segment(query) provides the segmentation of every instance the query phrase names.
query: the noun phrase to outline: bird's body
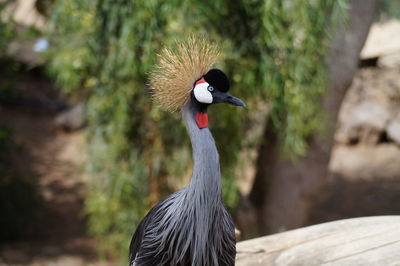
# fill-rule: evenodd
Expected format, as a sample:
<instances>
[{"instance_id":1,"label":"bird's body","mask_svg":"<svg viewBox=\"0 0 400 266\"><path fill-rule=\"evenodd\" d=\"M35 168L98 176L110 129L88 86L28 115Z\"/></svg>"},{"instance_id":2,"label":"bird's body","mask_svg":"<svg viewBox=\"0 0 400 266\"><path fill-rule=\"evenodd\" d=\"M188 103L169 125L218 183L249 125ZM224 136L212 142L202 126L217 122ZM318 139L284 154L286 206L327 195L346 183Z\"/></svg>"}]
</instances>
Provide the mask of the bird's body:
<instances>
[{"instance_id":1,"label":"bird's body","mask_svg":"<svg viewBox=\"0 0 400 266\"><path fill-rule=\"evenodd\" d=\"M136 265L234 265L235 253L235 238L233 220L222 203L221 190L219 158L214 140L208 128L199 129L196 123L195 118L197 111L193 103L189 102L183 109L183 117L192 142L194 165L191 183L183 189L173 194L155 206L144 219L138 228L131 244L131 265L136 259Z\"/></svg>"},{"instance_id":2,"label":"bird's body","mask_svg":"<svg viewBox=\"0 0 400 266\"><path fill-rule=\"evenodd\" d=\"M130 249L130 265L140 266L177 265L212 266L216 265L227 266L234 265L236 252L235 246L236 242L233 221L222 202L219 157L215 142L208 127L207 107L212 103L223 102L241 106L245 105L242 101L226 93L229 88L229 82L225 75L222 71L213 69L192 81L192 89L187 99L181 108L183 117L192 145L192 151L194 163L191 182L188 186L171 195L156 205L140 223L132 239Z\"/></svg>"}]
</instances>

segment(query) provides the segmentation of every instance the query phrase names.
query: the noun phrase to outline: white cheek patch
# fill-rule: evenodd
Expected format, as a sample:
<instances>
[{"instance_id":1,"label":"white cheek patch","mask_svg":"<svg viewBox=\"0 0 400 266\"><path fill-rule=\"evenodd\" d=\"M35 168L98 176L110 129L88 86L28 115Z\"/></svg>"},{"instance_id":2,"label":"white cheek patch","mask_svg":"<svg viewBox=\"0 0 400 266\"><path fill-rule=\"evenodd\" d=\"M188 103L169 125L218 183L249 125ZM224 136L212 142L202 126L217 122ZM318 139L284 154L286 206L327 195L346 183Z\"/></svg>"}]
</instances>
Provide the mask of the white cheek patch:
<instances>
[{"instance_id":1,"label":"white cheek patch","mask_svg":"<svg viewBox=\"0 0 400 266\"><path fill-rule=\"evenodd\" d=\"M212 94L208 91L208 87L209 85L206 81L195 86L194 91L194 95L197 101L208 104L212 103L213 99Z\"/></svg>"}]
</instances>

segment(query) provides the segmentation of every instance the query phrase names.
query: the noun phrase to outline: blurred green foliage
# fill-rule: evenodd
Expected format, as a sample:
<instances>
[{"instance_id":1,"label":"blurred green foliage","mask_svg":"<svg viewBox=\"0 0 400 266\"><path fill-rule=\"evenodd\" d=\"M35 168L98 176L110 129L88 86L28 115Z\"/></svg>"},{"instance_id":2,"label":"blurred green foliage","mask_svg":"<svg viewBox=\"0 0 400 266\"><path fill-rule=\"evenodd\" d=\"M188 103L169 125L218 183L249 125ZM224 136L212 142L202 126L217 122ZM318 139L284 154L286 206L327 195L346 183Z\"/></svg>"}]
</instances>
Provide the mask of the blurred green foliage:
<instances>
[{"instance_id":1,"label":"blurred green foliage","mask_svg":"<svg viewBox=\"0 0 400 266\"><path fill-rule=\"evenodd\" d=\"M400 17L400 1L386 0L381 1L380 19L383 20L387 20L395 18L395 19L399 19Z\"/></svg>"},{"instance_id":2,"label":"blurred green foliage","mask_svg":"<svg viewBox=\"0 0 400 266\"><path fill-rule=\"evenodd\" d=\"M283 144L283 151L286 156L304 155L307 150L307 138L314 132L322 128L321 119L324 114L321 110L319 101L325 90L325 64L323 56L328 49L330 28L347 7L347 0L333 1L310 1L306 0L286 1L275 1L271 0L257 1L235 1L235 5L228 1L210 1L198 2L199 17L205 18L205 27L213 30L224 40L232 41L230 48L227 52L230 57L226 62L226 66L230 71L235 83L251 91L250 97L261 99L269 104L272 125L279 134Z\"/></svg>"},{"instance_id":3,"label":"blurred green foliage","mask_svg":"<svg viewBox=\"0 0 400 266\"><path fill-rule=\"evenodd\" d=\"M179 180L189 176L191 167L190 144L179 115L162 112L152 105L146 85L146 74L154 63L156 53L164 45L170 45L175 38L183 38L191 33L207 34L212 38L223 44L224 56L218 65L232 77L233 93L246 101L249 107L245 109L217 106L210 109L210 122L221 156L224 200L232 211L239 197L235 181L235 173L239 152L248 144L243 137L258 121L252 120L252 112L258 104L268 103L274 129L279 132L287 154L301 155L306 152L307 138L320 127L321 111L318 100L324 92L325 72L323 57L328 43L328 29L337 12L345 8L346 0L299 0L295 1L251 0L229 1L225 0L179 1L144 0L140 1L124 0L56 0L53 5L50 60L50 69L58 83L69 93L87 99L89 158L88 172L92 178L92 186L86 202L86 210L90 218L90 229L93 234L100 237L103 250L121 254L126 257L130 238L137 224L152 204L175 190Z\"/></svg>"}]
</instances>

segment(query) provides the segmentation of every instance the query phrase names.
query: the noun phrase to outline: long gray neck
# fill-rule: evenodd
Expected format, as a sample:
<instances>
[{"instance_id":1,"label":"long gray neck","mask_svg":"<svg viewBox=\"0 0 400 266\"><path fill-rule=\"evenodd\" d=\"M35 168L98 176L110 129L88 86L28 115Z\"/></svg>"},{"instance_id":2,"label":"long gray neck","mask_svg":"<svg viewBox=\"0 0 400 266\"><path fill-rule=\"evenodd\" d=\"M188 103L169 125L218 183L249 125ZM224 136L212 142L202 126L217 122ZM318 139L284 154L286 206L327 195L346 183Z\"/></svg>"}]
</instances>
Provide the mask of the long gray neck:
<instances>
[{"instance_id":1,"label":"long gray neck","mask_svg":"<svg viewBox=\"0 0 400 266\"><path fill-rule=\"evenodd\" d=\"M184 106L183 111L183 116L191 142L193 155L194 165L193 170L192 179L188 187L189 193L191 193L205 197L206 201L221 201L221 191L220 170L219 157L215 142L209 129L207 128L199 129L195 120L196 114L200 110L200 106L190 100L189 103Z\"/></svg>"}]
</instances>

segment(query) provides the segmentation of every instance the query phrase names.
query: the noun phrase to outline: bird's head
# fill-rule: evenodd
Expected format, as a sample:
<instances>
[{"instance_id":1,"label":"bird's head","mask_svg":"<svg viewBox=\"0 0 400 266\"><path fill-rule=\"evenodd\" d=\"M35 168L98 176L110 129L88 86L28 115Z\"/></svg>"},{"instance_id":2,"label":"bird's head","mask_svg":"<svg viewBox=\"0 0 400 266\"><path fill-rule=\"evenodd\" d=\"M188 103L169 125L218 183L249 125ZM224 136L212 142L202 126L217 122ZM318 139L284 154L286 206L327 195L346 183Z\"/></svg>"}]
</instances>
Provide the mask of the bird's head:
<instances>
[{"instance_id":1,"label":"bird's head","mask_svg":"<svg viewBox=\"0 0 400 266\"><path fill-rule=\"evenodd\" d=\"M192 96L191 99L200 105L196 115L196 121L199 128L204 128L208 126L208 122L207 107L212 104L219 103L225 103L237 106L245 106L245 103L240 99L233 96L228 93L230 86L229 80L225 73L218 69L211 69L204 75L194 83L192 93L191 91Z\"/></svg>"},{"instance_id":2,"label":"bird's head","mask_svg":"<svg viewBox=\"0 0 400 266\"><path fill-rule=\"evenodd\" d=\"M158 61L151 72L149 78L150 86L155 103L162 108L167 110L174 111L190 104L195 107L196 120L200 129L208 126L207 106L217 103L225 103L238 106L245 106L244 102L228 93L230 85L227 77L224 72L218 69L212 69L212 66L220 53L220 49L218 45L204 36L198 36L192 35L187 40L177 41L172 48L164 47L158 57Z\"/></svg>"},{"instance_id":3,"label":"bird's head","mask_svg":"<svg viewBox=\"0 0 400 266\"><path fill-rule=\"evenodd\" d=\"M225 103L237 106L245 106L245 103L240 99L233 96L228 93L230 86L229 79L222 70L216 69L211 69L202 77L195 82L192 93L193 93L194 99L200 103L208 105L216 103Z\"/></svg>"}]
</instances>

